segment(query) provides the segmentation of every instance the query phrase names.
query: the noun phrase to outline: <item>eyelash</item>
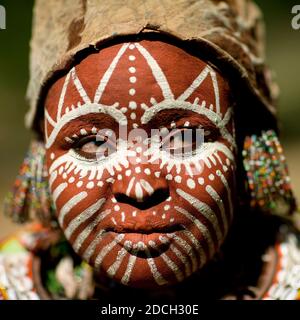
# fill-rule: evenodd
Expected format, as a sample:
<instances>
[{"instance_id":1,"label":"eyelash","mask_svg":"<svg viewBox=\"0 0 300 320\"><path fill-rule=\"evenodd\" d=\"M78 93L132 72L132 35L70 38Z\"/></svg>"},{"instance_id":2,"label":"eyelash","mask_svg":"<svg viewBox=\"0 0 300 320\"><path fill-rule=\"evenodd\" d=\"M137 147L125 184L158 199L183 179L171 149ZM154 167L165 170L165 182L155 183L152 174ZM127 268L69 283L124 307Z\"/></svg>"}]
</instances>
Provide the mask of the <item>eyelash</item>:
<instances>
[{"instance_id":1,"label":"eyelash","mask_svg":"<svg viewBox=\"0 0 300 320\"><path fill-rule=\"evenodd\" d=\"M77 149L81 147L85 144L89 142L93 141L93 138L96 139L96 135L94 134L87 134L89 135L84 135L86 136L76 138L76 139L72 145L71 148L73 149Z\"/></svg>"},{"instance_id":2,"label":"eyelash","mask_svg":"<svg viewBox=\"0 0 300 320\"><path fill-rule=\"evenodd\" d=\"M96 135L93 131L92 133L92 129L83 128L79 128L78 132L73 133L67 137L72 140L74 141L70 144L69 142L67 145L68 148L72 148L74 149L79 146L78 145L83 139L92 137L96 137L97 133ZM86 134L83 134L79 131L84 130L85 130Z\"/></svg>"},{"instance_id":3,"label":"eyelash","mask_svg":"<svg viewBox=\"0 0 300 320\"><path fill-rule=\"evenodd\" d=\"M194 130L199 129L203 129L205 133L205 137L203 138L207 139L207 137L211 136L211 138L208 138L209 141L203 141L206 142L211 142L215 141L219 137L220 133L218 128L216 128L209 126L208 130L207 128L206 130L204 125L203 127L198 121L195 121L195 123L191 123L189 126L179 125L181 126L176 126L176 129L180 130L185 129L189 129ZM166 127L169 131L173 129L175 129L169 126L167 127Z\"/></svg>"}]
</instances>

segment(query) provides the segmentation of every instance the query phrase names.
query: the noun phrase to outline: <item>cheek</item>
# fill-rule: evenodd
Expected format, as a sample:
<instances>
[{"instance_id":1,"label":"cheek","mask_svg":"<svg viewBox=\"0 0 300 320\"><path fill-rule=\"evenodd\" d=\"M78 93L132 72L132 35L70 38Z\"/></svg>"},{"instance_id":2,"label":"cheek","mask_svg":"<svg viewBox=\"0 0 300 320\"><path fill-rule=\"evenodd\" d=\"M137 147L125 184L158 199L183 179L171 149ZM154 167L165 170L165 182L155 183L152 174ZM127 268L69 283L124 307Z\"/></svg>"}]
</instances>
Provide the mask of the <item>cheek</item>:
<instances>
[{"instance_id":1,"label":"cheek","mask_svg":"<svg viewBox=\"0 0 300 320\"><path fill-rule=\"evenodd\" d=\"M208 157L191 165L185 165L186 170L178 173L174 167L168 174L171 178L170 185L174 208L177 212L176 219L181 219L184 215L185 221L185 226L202 245L208 257L212 257L223 242L226 236L233 217L233 205L235 189L235 160L233 156L229 159L223 152L217 151Z\"/></svg>"},{"instance_id":2,"label":"cheek","mask_svg":"<svg viewBox=\"0 0 300 320\"><path fill-rule=\"evenodd\" d=\"M61 161L61 164L53 166L53 163L62 157L61 153L57 158L53 159L52 153L47 154L49 173L49 181L52 198L56 208L58 220L61 227L64 231L67 238L72 244L75 238L84 228L88 224L95 219L96 215L103 210L105 206L113 207L113 200L111 196L111 184L113 181L110 175L106 172L103 173L101 181L97 179L97 175L96 170L87 169L86 172L79 170L77 166L71 161Z\"/></svg>"}]
</instances>

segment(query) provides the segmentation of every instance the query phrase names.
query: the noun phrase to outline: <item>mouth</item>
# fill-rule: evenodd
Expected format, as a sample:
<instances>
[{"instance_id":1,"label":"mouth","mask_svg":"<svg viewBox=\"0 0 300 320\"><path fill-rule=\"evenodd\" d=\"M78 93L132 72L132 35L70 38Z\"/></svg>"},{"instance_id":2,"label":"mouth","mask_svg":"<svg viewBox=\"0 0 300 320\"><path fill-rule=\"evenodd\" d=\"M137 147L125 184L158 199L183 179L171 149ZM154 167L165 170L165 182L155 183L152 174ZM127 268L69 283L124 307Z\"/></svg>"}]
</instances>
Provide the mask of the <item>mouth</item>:
<instances>
[{"instance_id":1,"label":"mouth","mask_svg":"<svg viewBox=\"0 0 300 320\"><path fill-rule=\"evenodd\" d=\"M175 224L173 225L164 226L156 227L141 227L135 228L131 227L127 227L120 225L118 227L111 227L106 229L106 233L107 232L115 236L119 234L124 234L124 238L118 243L124 248L131 254L144 259L157 257L166 251L167 251L171 244L172 238L168 235L177 233L186 230L183 226L179 224Z\"/></svg>"},{"instance_id":2,"label":"mouth","mask_svg":"<svg viewBox=\"0 0 300 320\"><path fill-rule=\"evenodd\" d=\"M154 233L164 234L178 232L176 231L181 231L185 229L182 225L178 224L172 224L174 225L159 226L155 227L151 226L143 226L145 227L139 226L123 226L121 225L107 228L106 231L108 232L112 232L121 234L128 234L132 233L133 234L150 235Z\"/></svg>"}]
</instances>

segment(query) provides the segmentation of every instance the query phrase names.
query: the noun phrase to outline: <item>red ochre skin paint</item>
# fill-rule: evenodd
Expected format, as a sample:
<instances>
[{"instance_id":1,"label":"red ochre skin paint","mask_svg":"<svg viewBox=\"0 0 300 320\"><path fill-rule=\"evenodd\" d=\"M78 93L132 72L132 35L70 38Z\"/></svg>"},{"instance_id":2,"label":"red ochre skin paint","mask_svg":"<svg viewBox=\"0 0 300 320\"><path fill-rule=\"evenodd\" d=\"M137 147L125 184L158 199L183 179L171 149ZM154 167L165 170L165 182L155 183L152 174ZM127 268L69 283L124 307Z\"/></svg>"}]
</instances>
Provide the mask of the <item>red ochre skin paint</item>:
<instances>
[{"instance_id":1,"label":"red ochre skin paint","mask_svg":"<svg viewBox=\"0 0 300 320\"><path fill-rule=\"evenodd\" d=\"M45 131L46 153L51 193L56 207L59 224L76 252L98 272L128 286L150 288L177 283L201 268L213 257L224 241L233 216L234 180L236 162L234 128L229 86L224 78L207 63L177 47L163 42L143 40L135 43L123 43L111 46L88 56L55 83L48 92L45 106ZM203 133L205 142L194 148L195 140L182 143L191 147L192 152L181 157L174 156L177 146L176 133L182 136L186 131L194 132L199 129ZM156 128L165 134L165 138L151 145L150 132ZM120 127L129 136L134 131L133 139L120 139ZM116 146L117 139L122 142Z\"/></svg>"}]
</instances>

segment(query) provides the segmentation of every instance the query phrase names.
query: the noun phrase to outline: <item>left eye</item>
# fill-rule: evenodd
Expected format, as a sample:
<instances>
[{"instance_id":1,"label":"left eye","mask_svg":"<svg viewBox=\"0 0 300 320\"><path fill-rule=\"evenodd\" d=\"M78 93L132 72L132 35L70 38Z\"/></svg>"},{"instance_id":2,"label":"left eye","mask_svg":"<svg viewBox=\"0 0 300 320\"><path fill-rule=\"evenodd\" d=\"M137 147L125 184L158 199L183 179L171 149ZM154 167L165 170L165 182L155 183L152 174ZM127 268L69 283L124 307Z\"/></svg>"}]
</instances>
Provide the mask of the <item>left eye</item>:
<instances>
[{"instance_id":1,"label":"left eye","mask_svg":"<svg viewBox=\"0 0 300 320\"><path fill-rule=\"evenodd\" d=\"M106 138L100 139L95 136L93 137L88 137L81 140L79 142L74 148L77 154L84 158L88 160L92 160L101 159L108 157L111 153L115 152L115 148L114 148L112 143Z\"/></svg>"},{"instance_id":2,"label":"left eye","mask_svg":"<svg viewBox=\"0 0 300 320\"><path fill-rule=\"evenodd\" d=\"M184 129L179 129L172 132L166 137L162 140L161 145L161 149L163 149L169 152L170 154L175 155L183 154L192 153L199 147L199 143L204 140L202 139L201 139L198 131L194 128L188 128L186 129L182 128Z\"/></svg>"}]
</instances>

